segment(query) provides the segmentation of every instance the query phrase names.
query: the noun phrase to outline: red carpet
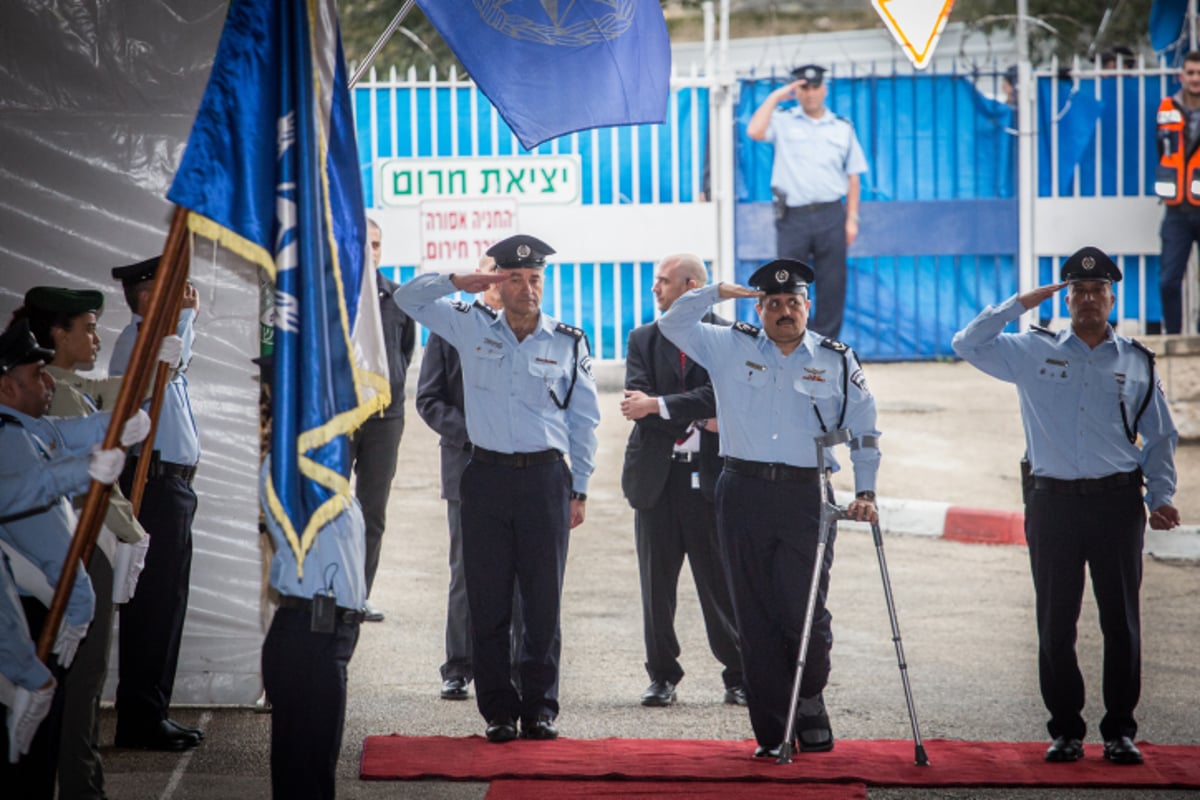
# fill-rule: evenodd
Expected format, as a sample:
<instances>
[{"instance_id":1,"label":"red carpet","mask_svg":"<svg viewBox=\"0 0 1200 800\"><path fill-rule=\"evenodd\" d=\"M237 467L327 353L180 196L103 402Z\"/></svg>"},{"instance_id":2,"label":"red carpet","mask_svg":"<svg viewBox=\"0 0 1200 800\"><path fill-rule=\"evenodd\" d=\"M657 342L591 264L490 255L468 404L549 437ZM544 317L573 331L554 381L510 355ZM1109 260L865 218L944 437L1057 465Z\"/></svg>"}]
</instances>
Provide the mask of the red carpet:
<instances>
[{"instance_id":1,"label":"red carpet","mask_svg":"<svg viewBox=\"0 0 1200 800\"><path fill-rule=\"evenodd\" d=\"M484 738L373 736L365 738L359 776L366 780L433 779L487 781L509 778L596 780L691 781L857 782L882 786L1044 786L1200 788L1200 746L1140 744L1147 764L1137 767L1111 765L1102 759L1102 745L1086 742L1086 759L1073 764L1047 764L1043 759L1046 742L970 742L928 739L925 744L931 766L915 767L913 742L890 740L839 740L831 753L798 755L792 765L776 765L773 760L752 759L753 742L699 740L561 739L555 742L516 741L502 745L488 744Z\"/></svg>"},{"instance_id":2,"label":"red carpet","mask_svg":"<svg viewBox=\"0 0 1200 800\"><path fill-rule=\"evenodd\" d=\"M791 800L809 798L813 800L867 800L865 784L796 783L730 782L605 781L499 780L491 783L484 800L528 800L533 797L560 800L605 800L612 797L621 800L670 800L674 798L704 800Z\"/></svg>"}]
</instances>

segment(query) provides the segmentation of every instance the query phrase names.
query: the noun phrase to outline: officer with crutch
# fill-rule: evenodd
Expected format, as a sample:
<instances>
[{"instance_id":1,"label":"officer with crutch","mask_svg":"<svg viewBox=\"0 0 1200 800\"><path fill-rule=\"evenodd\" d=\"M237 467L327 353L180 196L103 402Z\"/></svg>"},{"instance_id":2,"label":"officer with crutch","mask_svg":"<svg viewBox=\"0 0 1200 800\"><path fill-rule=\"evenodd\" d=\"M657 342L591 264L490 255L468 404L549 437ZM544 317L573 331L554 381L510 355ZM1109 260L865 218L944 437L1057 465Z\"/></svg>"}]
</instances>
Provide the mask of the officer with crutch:
<instances>
[{"instance_id":1,"label":"officer with crutch","mask_svg":"<svg viewBox=\"0 0 1200 800\"><path fill-rule=\"evenodd\" d=\"M750 277L751 288L728 284L711 285L685 293L659 321L660 331L684 352L708 370L716 394L724 468L716 486L718 533L727 566L739 633L750 718L758 745L755 757L778 756L795 706L795 748L803 752L830 751L835 743L821 693L830 673L831 617L825 605L836 530L831 524L823 554L817 555L823 498L820 466L838 469L831 452L814 453L813 436L847 428L857 496L845 511L846 518L875 523L877 519L874 490L879 458L875 405L856 357L847 346L806 329L810 304L807 294L814 273L806 263L782 258L763 265ZM701 322L711 304L729 298L755 298L762 328L739 322L729 328ZM811 626L798 702L789 695L804 629L811 574L817 576Z\"/></svg>"}]
</instances>

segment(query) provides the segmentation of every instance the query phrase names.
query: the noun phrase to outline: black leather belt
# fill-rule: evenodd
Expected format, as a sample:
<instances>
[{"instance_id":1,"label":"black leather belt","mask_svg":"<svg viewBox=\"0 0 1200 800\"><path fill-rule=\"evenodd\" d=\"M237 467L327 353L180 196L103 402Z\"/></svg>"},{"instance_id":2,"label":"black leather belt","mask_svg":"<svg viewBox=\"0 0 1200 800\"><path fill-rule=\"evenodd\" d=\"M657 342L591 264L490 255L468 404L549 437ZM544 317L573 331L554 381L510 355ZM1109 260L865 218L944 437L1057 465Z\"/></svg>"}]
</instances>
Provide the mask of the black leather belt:
<instances>
[{"instance_id":1,"label":"black leather belt","mask_svg":"<svg viewBox=\"0 0 1200 800\"><path fill-rule=\"evenodd\" d=\"M699 461L700 455L698 451L673 451L671 458L672 462L685 463L691 463Z\"/></svg>"},{"instance_id":2,"label":"black leather belt","mask_svg":"<svg viewBox=\"0 0 1200 800\"><path fill-rule=\"evenodd\" d=\"M1034 488L1048 491L1055 494L1068 495L1087 495L1102 494L1117 488L1136 485L1140 487L1143 482L1143 474L1139 468L1127 473L1118 473L1100 478L1088 479L1067 480L1038 476L1033 476Z\"/></svg>"},{"instance_id":3,"label":"black leather belt","mask_svg":"<svg viewBox=\"0 0 1200 800\"><path fill-rule=\"evenodd\" d=\"M843 205L841 200L816 203L800 206L787 206L788 213L798 213L802 214L811 213L815 213L829 209L833 207Z\"/></svg>"},{"instance_id":4,"label":"black leather belt","mask_svg":"<svg viewBox=\"0 0 1200 800\"><path fill-rule=\"evenodd\" d=\"M182 480L190 485L193 481L199 465L186 465L162 461L153 455L147 473L147 479L176 478ZM127 469L131 467L136 468L138 456L132 456L127 459Z\"/></svg>"},{"instance_id":5,"label":"black leather belt","mask_svg":"<svg viewBox=\"0 0 1200 800\"><path fill-rule=\"evenodd\" d=\"M312 599L286 595L281 595L278 604L279 608L299 610L311 614ZM346 607L336 606L337 621L347 624L360 624L363 620L363 610L344 608Z\"/></svg>"},{"instance_id":6,"label":"black leather belt","mask_svg":"<svg viewBox=\"0 0 1200 800\"><path fill-rule=\"evenodd\" d=\"M744 460L732 457L726 457L724 463L726 470L739 474L759 478L770 481L786 481L815 482L819 480L819 473L816 467L800 467L778 463L768 463Z\"/></svg>"},{"instance_id":7,"label":"black leather belt","mask_svg":"<svg viewBox=\"0 0 1200 800\"><path fill-rule=\"evenodd\" d=\"M471 458L487 463L516 468L524 468L563 460L563 455L560 451L553 449L533 452L511 453L501 453L474 446L471 451Z\"/></svg>"}]
</instances>

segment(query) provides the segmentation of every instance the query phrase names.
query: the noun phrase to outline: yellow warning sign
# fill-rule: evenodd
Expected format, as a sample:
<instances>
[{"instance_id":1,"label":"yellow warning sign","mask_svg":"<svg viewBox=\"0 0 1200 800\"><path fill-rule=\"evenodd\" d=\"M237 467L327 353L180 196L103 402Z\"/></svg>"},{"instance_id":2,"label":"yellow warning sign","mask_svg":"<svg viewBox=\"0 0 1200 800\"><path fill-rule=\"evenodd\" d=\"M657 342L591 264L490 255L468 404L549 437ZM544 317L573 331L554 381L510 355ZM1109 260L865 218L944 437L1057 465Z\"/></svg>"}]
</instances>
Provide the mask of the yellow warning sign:
<instances>
[{"instance_id":1,"label":"yellow warning sign","mask_svg":"<svg viewBox=\"0 0 1200 800\"><path fill-rule=\"evenodd\" d=\"M955 0L872 0L873 6L906 55L918 70L928 65Z\"/></svg>"}]
</instances>

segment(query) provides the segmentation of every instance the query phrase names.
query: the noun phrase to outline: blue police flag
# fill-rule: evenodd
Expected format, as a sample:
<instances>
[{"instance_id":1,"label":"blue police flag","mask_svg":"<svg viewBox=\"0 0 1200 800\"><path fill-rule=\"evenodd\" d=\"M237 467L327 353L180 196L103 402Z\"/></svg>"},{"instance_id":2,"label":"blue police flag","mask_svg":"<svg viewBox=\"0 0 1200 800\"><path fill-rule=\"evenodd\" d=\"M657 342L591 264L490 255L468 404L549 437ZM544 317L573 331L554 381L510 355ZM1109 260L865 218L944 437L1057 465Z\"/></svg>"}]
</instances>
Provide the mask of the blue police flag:
<instances>
[{"instance_id":1,"label":"blue police flag","mask_svg":"<svg viewBox=\"0 0 1200 800\"><path fill-rule=\"evenodd\" d=\"M168 199L189 210L189 229L218 242L264 268L276 280L272 396L271 474L262 498L263 508L280 524L295 555L299 573L318 530L344 510L350 491L348 434L391 400L373 270L366 244L366 223L346 73L334 0L232 0L209 81Z\"/></svg>"},{"instance_id":2,"label":"blue police flag","mask_svg":"<svg viewBox=\"0 0 1200 800\"><path fill-rule=\"evenodd\" d=\"M603 126L664 122L668 98L670 65L670 43L659 0L473 0L469 2L447 2L443 0L417 0L418 4L526 149L574 131Z\"/></svg>"}]
</instances>

